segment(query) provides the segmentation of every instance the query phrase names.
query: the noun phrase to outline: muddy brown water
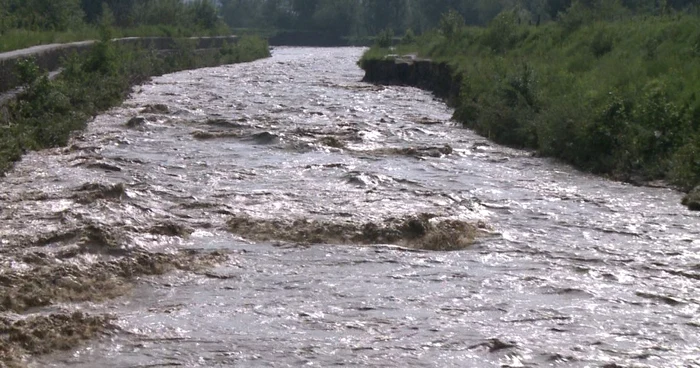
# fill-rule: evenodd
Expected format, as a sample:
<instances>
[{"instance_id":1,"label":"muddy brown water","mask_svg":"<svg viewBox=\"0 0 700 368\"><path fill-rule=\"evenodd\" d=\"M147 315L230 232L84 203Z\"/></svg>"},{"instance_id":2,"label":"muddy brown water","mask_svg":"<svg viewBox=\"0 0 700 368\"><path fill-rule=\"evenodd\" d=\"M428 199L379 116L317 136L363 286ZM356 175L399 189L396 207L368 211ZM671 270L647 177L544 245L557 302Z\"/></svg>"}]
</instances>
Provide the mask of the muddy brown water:
<instances>
[{"instance_id":1,"label":"muddy brown water","mask_svg":"<svg viewBox=\"0 0 700 368\"><path fill-rule=\"evenodd\" d=\"M367 366L464 367L691 367L700 365L700 217L679 205L681 194L668 189L636 187L583 174L564 165L523 152L497 146L450 122L451 110L428 93L413 88L376 86L360 83L363 73L356 65L362 49L277 48L270 59L252 63L189 71L159 77L139 88L123 106L97 117L71 147L28 154L2 181L0 191L3 268L17 271L31 267L16 254L38 250L54 254L73 253L64 262L87 264L118 256L125 248L170 252L182 249L225 252L229 259L206 272L176 271L166 274L139 277L131 293L104 301L57 303L28 312L42 314L60 311L115 315L116 332L75 349L31 359L30 366L65 367ZM309 245L274 240L276 226L266 226L267 237L245 237L228 232L230 219L243 216L250 222L296 221L361 224L416 214L488 225L472 247L456 252L417 251L385 245ZM75 232L61 231L85 227L102 229L119 243L97 242L102 251L77 245Z\"/></svg>"}]
</instances>

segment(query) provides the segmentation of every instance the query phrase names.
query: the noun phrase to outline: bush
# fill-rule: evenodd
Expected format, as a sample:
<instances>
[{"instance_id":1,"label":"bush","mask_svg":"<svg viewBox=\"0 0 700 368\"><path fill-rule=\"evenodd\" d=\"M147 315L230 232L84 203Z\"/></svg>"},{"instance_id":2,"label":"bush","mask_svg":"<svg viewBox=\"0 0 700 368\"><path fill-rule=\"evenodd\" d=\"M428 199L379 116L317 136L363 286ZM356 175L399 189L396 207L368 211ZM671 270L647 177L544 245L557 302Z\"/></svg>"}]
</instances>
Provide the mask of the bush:
<instances>
[{"instance_id":1,"label":"bush","mask_svg":"<svg viewBox=\"0 0 700 368\"><path fill-rule=\"evenodd\" d=\"M670 166L670 178L672 182L685 190L691 189L700 183L700 133L696 132L694 136L673 155Z\"/></svg>"},{"instance_id":2,"label":"bush","mask_svg":"<svg viewBox=\"0 0 700 368\"><path fill-rule=\"evenodd\" d=\"M387 28L379 33L376 37L375 42L376 45L381 48L388 48L392 46L393 44L394 33L392 29Z\"/></svg>"},{"instance_id":3,"label":"bush","mask_svg":"<svg viewBox=\"0 0 700 368\"><path fill-rule=\"evenodd\" d=\"M401 44L408 45L412 44L416 42L416 37L412 29L408 28L401 41Z\"/></svg>"},{"instance_id":4,"label":"bush","mask_svg":"<svg viewBox=\"0 0 700 368\"><path fill-rule=\"evenodd\" d=\"M491 22L485 32L482 39L483 45L498 53L504 52L514 46L517 41L518 43L518 19L517 14L513 11L506 11L501 13L495 18Z\"/></svg>"},{"instance_id":5,"label":"bush","mask_svg":"<svg viewBox=\"0 0 700 368\"><path fill-rule=\"evenodd\" d=\"M609 33L604 30L598 30L595 34L591 43L590 48L593 54L597 59L608 53L612 51L613 47L613 38Z\"/></svg>"},{"instance_id":6,"label":"bush","mask_svg":"<svg viewBox=\"0 0 700 368\"><path fill-rule=\"evenodd\" d=\"M451 10L442 16L439 22L438 28L441 34L447 38L452 39L459 35L464 27L465 21L461 14L453 10Z\"/></svg>"}]
</instances>

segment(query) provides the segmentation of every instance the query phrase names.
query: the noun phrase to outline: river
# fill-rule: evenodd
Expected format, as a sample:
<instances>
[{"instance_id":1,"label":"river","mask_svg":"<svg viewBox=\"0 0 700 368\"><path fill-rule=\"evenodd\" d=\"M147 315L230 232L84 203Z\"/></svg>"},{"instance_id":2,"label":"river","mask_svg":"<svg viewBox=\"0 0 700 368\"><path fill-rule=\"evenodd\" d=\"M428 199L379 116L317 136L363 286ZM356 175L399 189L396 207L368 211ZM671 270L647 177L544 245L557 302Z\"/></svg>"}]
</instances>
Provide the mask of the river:
<instances>
[{"instance_id":1,"label":"river","mask_svg":"<svg viewBox=\"0 0 700 368\"><path fill-rule=\"evenodd\" d=\"M521 151L495 145L450 121L451 109L428 93L413 88L375 86L360 82L364 73L356 66L362 48L276 48L272 58L251 63L180 72L156 78L137 89L123 105L95 118L69 148L30 153L2 181L2 243L70 226L89 224L121 234L119 247L155 250L191 249L197 252L217 250L228 255L228 260L205 272L176 271L163 276L141 276L132 292L114 299L77 303L63 302L44 307L38 313L79 310L94 314L109 313L116 317L117 331L74 350L35 358L34 367L206 367L229 366L274 367L318 366L435 367L700 367L700 216L679 205L681 194L669 189L632 186L581 173L565 165ZM474 244L461 251L435 252L380 245L298 244L276 235L285 222L369 223L418 214L478 224L482 228ZM232 217L267 224L255 237L229 232ZM104 195L75 197L91 185L120 186L119 201ZM86 251L77 257L82 264L120 255ZM41 246L64 250L77 240L61 236ZM142 231L156 224L169 224L174 233Z\"/></svg>"}]
</instances>

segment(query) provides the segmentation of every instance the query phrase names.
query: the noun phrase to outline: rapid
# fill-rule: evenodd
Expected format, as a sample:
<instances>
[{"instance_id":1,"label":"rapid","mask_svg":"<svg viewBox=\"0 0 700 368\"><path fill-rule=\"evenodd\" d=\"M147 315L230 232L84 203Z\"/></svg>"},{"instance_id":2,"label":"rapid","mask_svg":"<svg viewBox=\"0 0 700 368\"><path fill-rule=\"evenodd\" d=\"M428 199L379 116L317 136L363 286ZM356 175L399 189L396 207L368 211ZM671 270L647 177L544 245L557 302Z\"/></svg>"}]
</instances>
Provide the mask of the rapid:
<instances>
[{"instance_id":1,"label":"rapid","mask_svg":"<svg viewBox=\"0 0 700 368\"><path fill-rule=\"evenodd\" d=\"M2 274L30 271L43 262L93 270L95 265L132 256L132 252L170 254L177 264L164 272L142 272L125 292L98 298L64 298L26 310L38 314L83 312L91 315L112 314L114 328L106 337L89 341L76 349L32 358L30 366L63 367L208 367L231 366L278 367L315 366L422 367L700 367L700 215L680 206L681 193L665 188L637 187L582 173L555 161L494 144L450 121L452 110L428 92L408 87L379 86L362 83L363 72L356 66L362 48L275 48L272 58L251 63L187 71L158 77L137 88L124 104L99 116L65 148L28 153L0 182L0 245ZM349 241L336 233L356 223L358 229L412 216L474 224L476 235L463 250L428 251L397 243ZM295 230L318 222L323 229L311 227L301 240ZM302 241L315 231L319 237L312 242Z\"/></svg>"}]
</instances>

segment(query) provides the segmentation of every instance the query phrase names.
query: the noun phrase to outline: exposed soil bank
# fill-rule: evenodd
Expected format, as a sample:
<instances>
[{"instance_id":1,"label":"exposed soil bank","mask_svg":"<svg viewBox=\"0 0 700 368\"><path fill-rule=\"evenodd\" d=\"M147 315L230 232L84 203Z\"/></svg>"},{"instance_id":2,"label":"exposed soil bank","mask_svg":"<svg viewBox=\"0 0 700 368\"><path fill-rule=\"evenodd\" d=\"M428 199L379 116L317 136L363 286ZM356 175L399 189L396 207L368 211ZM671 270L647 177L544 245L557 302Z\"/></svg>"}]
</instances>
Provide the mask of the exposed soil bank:
<instances>
[{"instance_id":1,"label":"exposed soil bank","mask_svg":"<svg viewBox=\"0 0 700 368\"><path fill-rule=\"evenodd\" d=\"M450 106L458 108L460 90L464 76L456 71L446 62L436 62L426 59L418 59L411 55L401 56L390 55L382 59L363 59L360 63L365 72L364 81L370 83L390 85L400 85L416 87L433 92L436 96L445 100ZM696 187L682 202L691 210L700 210L700 194L700 187ZM627 182L646 184L643 180L638 181L628 177Z\"/></svg>"},{"instance_id":2,"label":"exposed soil bank","mask_svg":"<svg viewBox=\"0 0 700 368\"><path fill-rule=\"evenodd\" d=\"M452 67L447 63L416 59L409 56L395 58L363 60L361 66L365 71L364 82L392 85L403 85L416 87L433 92L437 96L444 99L453 106L460 92L462 76L454 72Z\"/></svg>"}]
</instances>

